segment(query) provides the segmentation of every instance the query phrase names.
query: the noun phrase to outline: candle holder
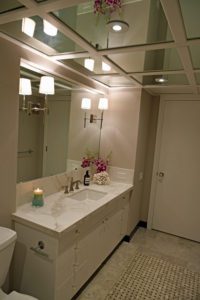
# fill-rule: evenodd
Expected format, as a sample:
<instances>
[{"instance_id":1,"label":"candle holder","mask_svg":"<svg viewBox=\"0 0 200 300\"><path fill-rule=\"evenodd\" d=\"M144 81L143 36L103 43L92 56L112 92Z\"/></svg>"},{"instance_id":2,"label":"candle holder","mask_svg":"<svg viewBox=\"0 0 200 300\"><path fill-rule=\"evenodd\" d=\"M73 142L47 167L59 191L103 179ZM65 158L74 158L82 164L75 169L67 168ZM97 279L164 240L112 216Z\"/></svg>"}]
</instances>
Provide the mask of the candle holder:
<instances>
[{"instance_id":1,"label":"candle holder","mask_svg":"<svg viewBox=\"0 0 200 300\"><path fill-rule=\"evenodd\" d=\"M32 206L41 207L44 205L43 194L43 190L42 190L38 188L34 190L33 193Z\"/></svg>"}]
</instances>

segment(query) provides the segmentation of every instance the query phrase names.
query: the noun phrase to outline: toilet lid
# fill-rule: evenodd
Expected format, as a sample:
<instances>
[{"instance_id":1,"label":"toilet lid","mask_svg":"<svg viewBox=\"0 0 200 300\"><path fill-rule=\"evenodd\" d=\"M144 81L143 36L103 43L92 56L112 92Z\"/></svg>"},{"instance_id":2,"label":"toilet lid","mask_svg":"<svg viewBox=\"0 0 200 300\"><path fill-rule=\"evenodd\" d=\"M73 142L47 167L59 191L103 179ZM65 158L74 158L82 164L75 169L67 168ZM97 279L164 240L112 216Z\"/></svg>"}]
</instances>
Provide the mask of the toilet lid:
<instances>
[{"instance_id":1,"label":"toilet lid","mask_svg":"<svg viewBox=\"0 0 200 300\"><path fill-rule=\"evenodd\" d=\"M4 298L6 299L4 300L38 300L37 298L27 295L15 292L14 290L13 292L12 292Z\"/></svg>"}]
</instances>

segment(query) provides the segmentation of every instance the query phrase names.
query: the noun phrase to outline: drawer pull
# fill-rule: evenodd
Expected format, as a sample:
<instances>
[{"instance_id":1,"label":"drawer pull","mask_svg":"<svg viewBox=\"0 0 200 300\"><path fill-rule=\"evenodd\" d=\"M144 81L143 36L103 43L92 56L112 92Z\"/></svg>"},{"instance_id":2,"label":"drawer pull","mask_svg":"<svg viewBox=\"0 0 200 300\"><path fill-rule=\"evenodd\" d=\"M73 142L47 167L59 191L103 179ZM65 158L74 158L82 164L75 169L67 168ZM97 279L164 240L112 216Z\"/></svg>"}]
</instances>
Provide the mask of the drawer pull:
<instances>
[{"instance_id":1,"label":"drawer pull","mask_svg":"<svg viewBox=\"0 0 200 300\"><path fill-rule=\"evenodd\" d=\"M44 257L48 258L49 256L47 253L42 251L40 247L36 246L38 247L30 247L30 251L31 250L36 253Z\"/></svg>"}]
</instances>

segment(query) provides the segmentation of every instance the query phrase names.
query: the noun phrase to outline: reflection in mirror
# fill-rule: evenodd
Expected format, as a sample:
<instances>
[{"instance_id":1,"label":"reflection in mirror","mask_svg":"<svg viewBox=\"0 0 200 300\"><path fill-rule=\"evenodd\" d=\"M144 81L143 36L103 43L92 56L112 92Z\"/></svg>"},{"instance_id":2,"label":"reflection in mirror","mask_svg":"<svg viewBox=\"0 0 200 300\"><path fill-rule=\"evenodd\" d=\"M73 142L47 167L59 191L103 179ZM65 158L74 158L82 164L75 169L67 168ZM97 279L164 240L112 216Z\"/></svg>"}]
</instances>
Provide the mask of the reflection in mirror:
<instances>
[{"instance_id":1,"label":"reflection in mirror","mask_svg":"<svg viewBox=\"0 0 200 300\"><path fill-rule=\"evenodd\" d=\"M91 124L88 119L84 129L84 121L85 111L81 109L81 102L83 97L90 97L92 101L92 105L91 110L87 112L88 117L92 114L98 116L102 115L98 108L99 95L87 91L83 88L73 83L36 69L23 64L20 69L20 78L26 79L26 91L21 86L19 90L19 121L18 144L18 157L17 182L27 181L42 177L50 176L70 170L80 166L82 158L89 149L98 156L100 145L100 122L98 119ZM42 93L40 84L42 76L49 76L54 79L55 94L47 91Z\"/></svg>"}]
</instances>

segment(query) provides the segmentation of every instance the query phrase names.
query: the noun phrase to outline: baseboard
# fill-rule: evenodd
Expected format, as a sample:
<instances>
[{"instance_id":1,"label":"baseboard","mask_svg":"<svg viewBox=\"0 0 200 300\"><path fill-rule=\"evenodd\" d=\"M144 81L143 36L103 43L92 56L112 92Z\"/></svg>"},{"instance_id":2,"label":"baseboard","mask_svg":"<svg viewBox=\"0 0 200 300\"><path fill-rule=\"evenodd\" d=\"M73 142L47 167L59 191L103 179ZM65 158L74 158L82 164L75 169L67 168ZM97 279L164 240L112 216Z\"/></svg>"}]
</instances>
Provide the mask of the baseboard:
<instances>
[{"instance_id":1,"label":"baseboard","mask_svg":"<svg viewBox=\"0 0 200 300\"><path fill-rule=\"evenodd\" d=\"M147 228L147 222L146 221L142 221L140 220L137 225L139 227Z\"/></svg>"}]
</instances>

